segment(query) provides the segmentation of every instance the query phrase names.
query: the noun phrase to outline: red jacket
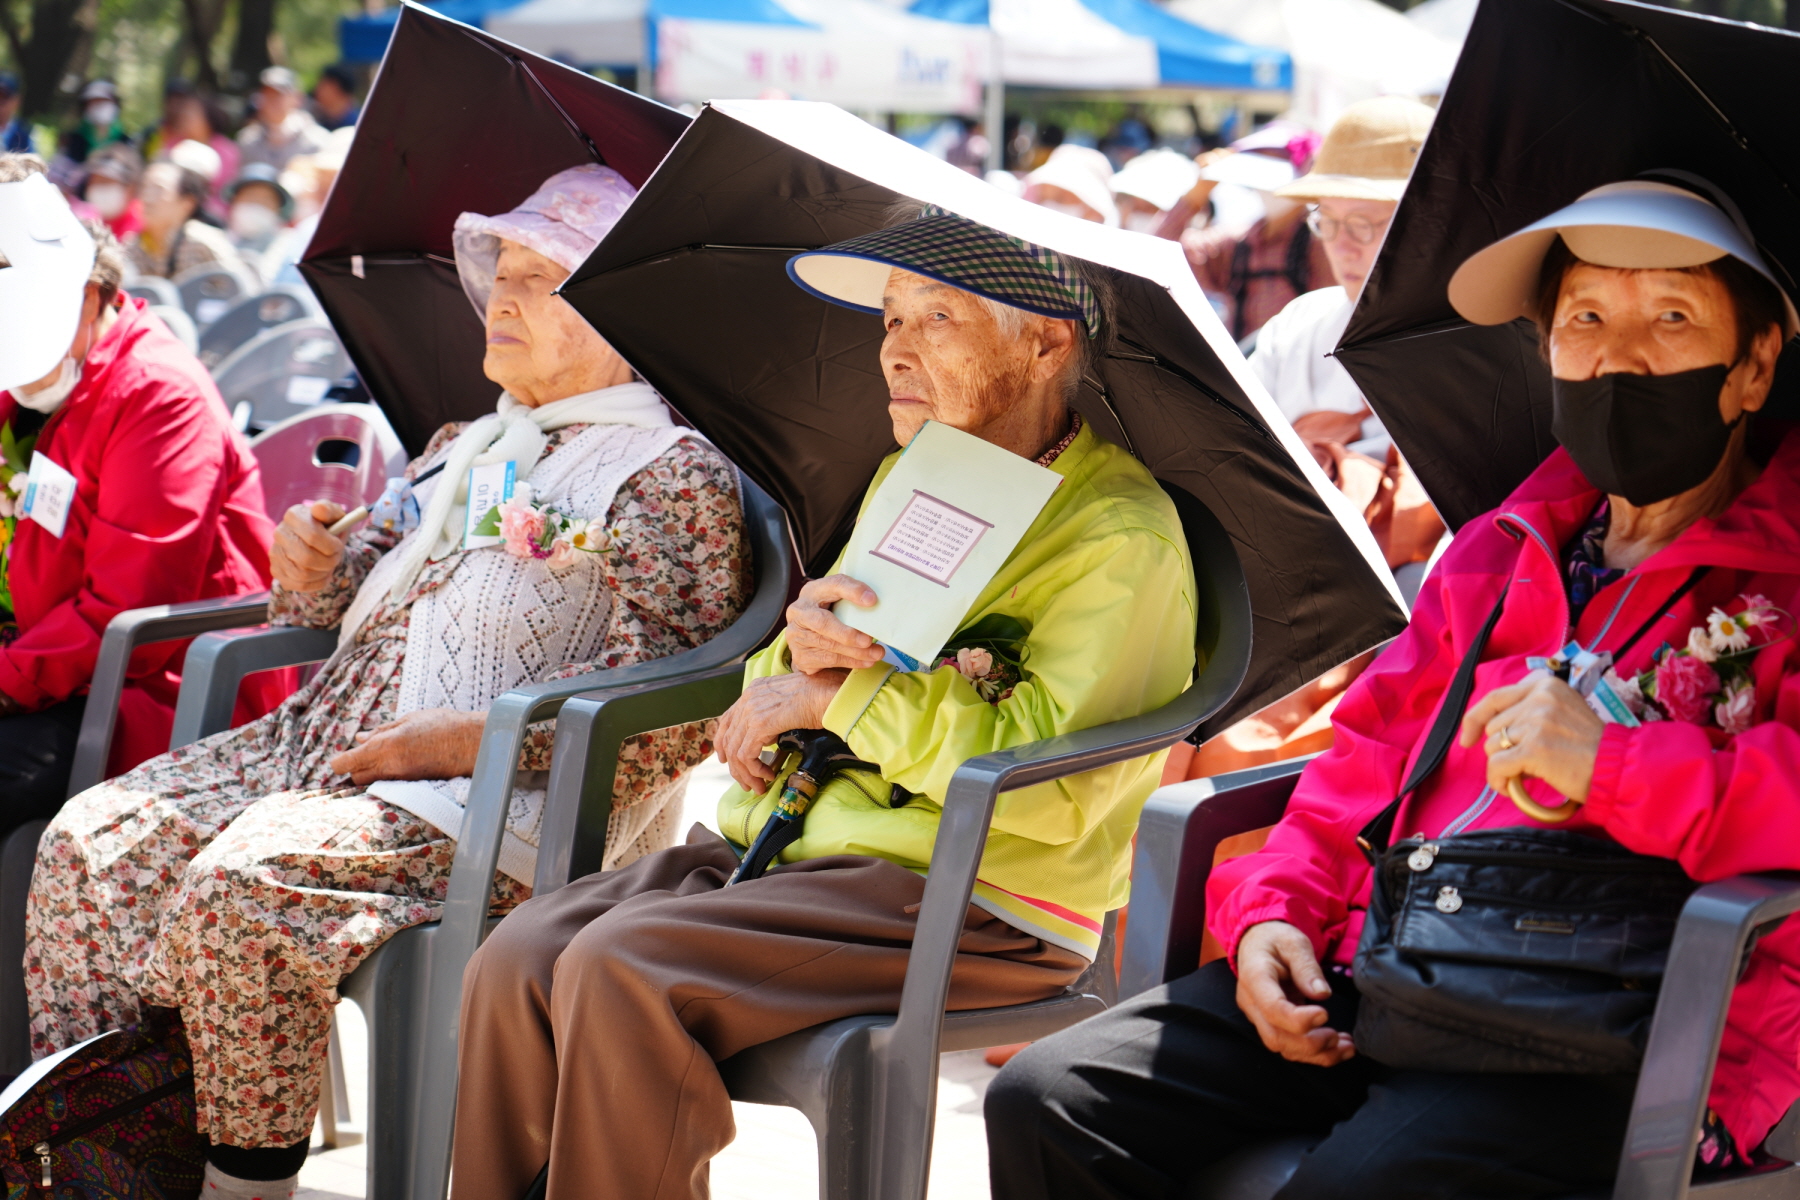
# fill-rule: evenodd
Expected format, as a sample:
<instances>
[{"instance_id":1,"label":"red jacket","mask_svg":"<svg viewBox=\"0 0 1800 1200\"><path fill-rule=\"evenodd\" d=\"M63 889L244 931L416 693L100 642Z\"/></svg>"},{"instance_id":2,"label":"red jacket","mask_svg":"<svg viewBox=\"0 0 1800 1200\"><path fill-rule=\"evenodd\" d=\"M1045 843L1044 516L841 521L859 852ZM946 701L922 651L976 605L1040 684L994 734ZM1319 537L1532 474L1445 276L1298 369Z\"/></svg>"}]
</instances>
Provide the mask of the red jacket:
<instances>
[{"instance_id":1,"label":"red jacket","mask_svg":"<svg viewBox=\"0 0 1800 1200\"><path fill-rule=\"evenodd\" d=\"M20 635L0 652L0 690L33 711L87 691L105 627L120 610L258 591L268 588L272 526L265 512L257 463L232 425L219 393L202 365L137 298L126 297L113 328L89 351L78 386L44 426L35 448L77 477L76 493L60 540L34 521L20 520L7 565ZM186 642L145 646L133 656L108 772L114 774L166 750ZM254 678L246 684L243 717L265 712L281 699L283 678ZM10 421L17 408L10 392L0 392L0 422Z\"/></svg>"},{"instance_id":2,"label":"red jacket","mask_svg":"<svg viewBox=\"0 0 1800 1200\"><path fill-rule=\"evenodd\" d=\"M1289 922L1308 934L1321 957L1347 964L1353 956L1369 894L1370 870L1354 836L1397 793L1463 655L1510 580L1505 609L1478 668L1472 700L1527 675L1526 656L1550 656L1573 636L1593 650L1621 646L1704 563L1714 569L1620 661L1621 675L1643 670L1663 642L1684 646L1690 629L1739 594L1761 594L1790 613L1800 614L1800 432L1787 437L1763 475L1717 519L1699 519L1676 540L1596 595L1571 632L1560 551L1588 521L1600 498L1563 450L1555 451L1496 512L1468 523L1420 591L1410 626L1351 687L1334 713L1334 747L1308 766L1266 848L1216 868L1208 885L1208 925L1232 955L1247 927L1272 918ZM1800 869L1800 651L1791 637L1758 660L1756 724L1735 738L1679 720L1605 728L1587 803L1563 828L1607 835L1633 851L1674 859L1700 883L1749 872ZM1712 1104L1744 1150L1754 1149L1800 1093L1800 928L1791 920L1760 942L1734 996L1712 1090ZM1443 766L1400 811L1394 829L1440 836L1452 831L1536 824L1508 800L1486 789L1486 751L1453 743ZM1563 803L1554 791L1533 780L1527 789L1547 806Z\"/></svg>"}]
</instances>

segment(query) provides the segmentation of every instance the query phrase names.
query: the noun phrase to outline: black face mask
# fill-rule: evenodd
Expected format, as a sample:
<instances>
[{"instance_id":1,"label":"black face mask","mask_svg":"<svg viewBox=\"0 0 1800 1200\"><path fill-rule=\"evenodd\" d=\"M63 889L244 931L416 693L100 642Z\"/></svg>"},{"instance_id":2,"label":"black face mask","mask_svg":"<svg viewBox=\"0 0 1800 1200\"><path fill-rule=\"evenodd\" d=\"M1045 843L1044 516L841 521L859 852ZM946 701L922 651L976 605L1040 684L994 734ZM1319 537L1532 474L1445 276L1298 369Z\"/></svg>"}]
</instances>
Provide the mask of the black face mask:
<instances>
[{"instance_id":1,"label":"black face mask","mask_svg":"<svg viewBox=\"0 0 1800 1200\"><path fill-rule=\"evenodd\" d=\"M1725 452L1736 424L1722 421L1718 404L1730 366L1716 365L1667 375L1607 374L1583 382L1552 378L1553 434L1593 485L1640 506L1662 501L1699 485L1715 471Z\"/></svg>"}]
</instances>

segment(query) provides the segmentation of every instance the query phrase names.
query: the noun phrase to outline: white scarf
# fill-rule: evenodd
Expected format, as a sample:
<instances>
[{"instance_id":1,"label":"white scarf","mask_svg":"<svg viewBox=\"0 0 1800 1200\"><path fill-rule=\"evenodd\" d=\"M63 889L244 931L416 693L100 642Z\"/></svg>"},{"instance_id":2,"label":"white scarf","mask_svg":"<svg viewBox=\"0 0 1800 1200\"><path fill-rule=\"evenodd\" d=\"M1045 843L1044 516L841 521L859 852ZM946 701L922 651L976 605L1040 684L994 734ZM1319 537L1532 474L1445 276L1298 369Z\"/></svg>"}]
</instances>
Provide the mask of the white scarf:
<instances>
[{"instance_id":1,"label":"white scarf","mask_svg":"<svg viewBox=\"0 0 1800 1200\"><path fill-rule=\"evenodd\" d=\"M502 392L496 413L476 420L452 443L439 483L408 546L395 549L403 555L388 596L393 603L402 600L428 562L446 557L460 545L466 518L468 475L472 467L512 461L515 465L515 483L527 482L547 442L547 431L575 424L623 424L646 428L670 427L673 423L656 392L646 383L634 381L531 407Z\"/></svg>"}]
</instances>

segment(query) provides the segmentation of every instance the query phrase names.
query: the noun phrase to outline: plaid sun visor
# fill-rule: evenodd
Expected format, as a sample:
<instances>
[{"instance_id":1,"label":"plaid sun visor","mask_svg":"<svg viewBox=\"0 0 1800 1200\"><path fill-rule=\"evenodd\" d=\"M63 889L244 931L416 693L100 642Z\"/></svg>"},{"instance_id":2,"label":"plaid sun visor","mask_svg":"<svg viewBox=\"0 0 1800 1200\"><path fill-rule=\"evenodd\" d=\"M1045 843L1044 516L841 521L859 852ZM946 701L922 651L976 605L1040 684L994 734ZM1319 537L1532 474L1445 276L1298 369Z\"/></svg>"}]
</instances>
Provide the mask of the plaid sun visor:
<instances>
[{"instance_id":1,"label":"plaid sun visor","mask_svg":"<svg viewBox=\"0 0 1800 1200\"><path fill-rule=\"evenodd\" d=\"M891 268L898 267L1034 314L1083 321L1090 338L1099 333L1100 308L1090 288L1066 256L932 206L918 219L794 256L787 264L788 275L803 289L830 302L873 314L882 313L882 297Z\"/></svg>"}]
</instances>

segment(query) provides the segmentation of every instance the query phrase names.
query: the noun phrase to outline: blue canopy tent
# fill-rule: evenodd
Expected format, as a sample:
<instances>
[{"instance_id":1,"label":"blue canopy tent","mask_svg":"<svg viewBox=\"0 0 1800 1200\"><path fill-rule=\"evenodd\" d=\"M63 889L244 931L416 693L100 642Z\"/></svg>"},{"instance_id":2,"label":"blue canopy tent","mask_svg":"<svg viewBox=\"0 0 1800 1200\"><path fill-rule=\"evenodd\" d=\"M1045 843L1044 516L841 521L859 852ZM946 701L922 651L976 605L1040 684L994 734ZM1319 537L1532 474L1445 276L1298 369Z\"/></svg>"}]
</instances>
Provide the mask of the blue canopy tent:
<instances>
[{"instance_id":1,"label":"blue canopy tent","mask_svg":"<svg viewBox=\"0 0 1800 1200\"><path fill-rule=\"evenodd\" d=\"M1284 50L1245 43L1175 17L1148 0L1076 0L1069 4L1041 3L1036 0L999 0L1004 13L995 13L988 0L914 0L910 12L956 22L991 26L1001 41L1005 84L1086 88L1194 87L1238 91L1291 90L1293 76L1290 56ZM1070 64L1061 69L1050 64L1066 56L1068 43L1092 39L1070 37L1067 9L1078 9L1080 17L1109 26L1121 43L1140 40L1153 45L1156 79L1148 80L1131 67L1129 55L1122 55L1110 83ZM1060 69L1071 71L1066 79L1057 77Z\"/></svg>"},{"instance_id":2,"label":"blue canopy tent","mask_svg":"<svg viewBox=\"0 0 1800 1200\"><path fill-rule=\"evenodd\" d=\"M340 18L339 25L340 57L346 63L365 64L379 63L385 53L399 17L400 8L394 7L376 13ZM443 0L427 6L440 15L481 29L489 15L517 6L524 0Z\"/></svg>"}]
</instances>

